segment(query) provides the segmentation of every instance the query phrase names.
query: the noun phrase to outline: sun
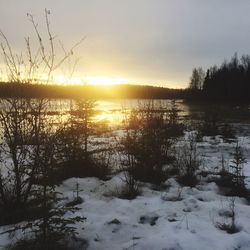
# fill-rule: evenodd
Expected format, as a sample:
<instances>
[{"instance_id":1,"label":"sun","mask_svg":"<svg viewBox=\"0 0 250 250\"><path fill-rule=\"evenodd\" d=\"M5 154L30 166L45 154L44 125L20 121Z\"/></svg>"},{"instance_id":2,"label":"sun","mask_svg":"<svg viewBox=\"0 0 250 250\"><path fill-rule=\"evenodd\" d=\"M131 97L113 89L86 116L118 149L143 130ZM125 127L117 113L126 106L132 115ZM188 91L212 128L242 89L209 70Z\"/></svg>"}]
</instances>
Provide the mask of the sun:
<instances>
[{"instance_id":1,"label":"sun","mask_svg":"<svg viewBox=\"0 0 250 250\"><path fill-rule=\"evenodd\" d=\"M118 77L97 76L78 77L68 78L63 75L55 75L53 78L53 83L61 85L86 85L105 86L112 85L123 84L128 83L128 80L124 78Z\"/></svg>"},{"instance_id":2,"label":"sun","mask_svg":"<svg viewBox=\"0 0 250 250\"><path fill-rule=\"evenodd\" d=\"M96 85L100 86L111 85L124 84L128 82L127 79L123 78L110 77L102 76L89 76L91 77L86 77L86 82L91 85Z\"/></svg>"},{"instance_id":3,"label":"sun","mask_svg":"<svg viewBox=\"0 0 250 250\"><path fill-rule=\"evenodd\" d=\"M81 78L80 77L76 77L70 78L66 77L63 75L57 75L53 76L53 83L61 85L82 85L83 83Z\"/></svg>"}]
</instances>

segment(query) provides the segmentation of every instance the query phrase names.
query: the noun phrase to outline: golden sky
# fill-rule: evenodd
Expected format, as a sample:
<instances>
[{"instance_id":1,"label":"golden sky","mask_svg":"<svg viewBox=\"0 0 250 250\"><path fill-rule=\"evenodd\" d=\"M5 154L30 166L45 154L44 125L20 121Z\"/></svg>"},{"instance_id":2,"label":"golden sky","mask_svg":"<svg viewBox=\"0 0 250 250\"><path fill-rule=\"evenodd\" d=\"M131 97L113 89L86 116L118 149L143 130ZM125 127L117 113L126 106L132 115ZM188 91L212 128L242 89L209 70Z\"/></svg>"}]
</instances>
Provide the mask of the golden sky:
<instances>
[{"instance_id":1,"label":"golden sky","mask_svg":"<svg viewBox=\"0 0 250 250\"><path fill-rule=\"evenodd\" d=\"M41 1L27 0L0 0L0 28L6 35L16 52L25 49L24 37L33 36L34 32L26 14L31 12L39 24L39 28L43 31L44 21L44 8L50 9L51 30L58 40L62 41L66 49L85 36L84 42L75 51L75 57L79 61L73 76L70 81L81 83L88 82L93 84L122 83L152 84L169 87L186 87L193 68L201 66L205 69L212 65L221 63L225 58L229 58L237 51L239 55L250 51L250 32L248 32L250 25L249 11L250 7L250 1L246 0L237 1L229 0L203 0L119 0L45 0ZM62 83L70 82L67 76L69 70L67 64L53 78ZM4 67L0 66L0 72L4 72Z\"/></svg>"}]
</instances>

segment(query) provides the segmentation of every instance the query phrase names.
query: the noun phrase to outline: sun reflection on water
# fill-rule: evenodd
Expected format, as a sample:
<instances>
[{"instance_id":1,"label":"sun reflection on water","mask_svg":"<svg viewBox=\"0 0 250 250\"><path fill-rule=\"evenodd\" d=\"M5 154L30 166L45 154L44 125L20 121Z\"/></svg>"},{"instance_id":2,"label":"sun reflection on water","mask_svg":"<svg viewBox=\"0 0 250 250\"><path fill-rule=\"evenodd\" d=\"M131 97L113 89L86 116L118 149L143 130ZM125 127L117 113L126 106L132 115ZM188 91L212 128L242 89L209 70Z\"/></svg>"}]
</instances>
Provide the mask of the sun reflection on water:
<instances>
[{"instance_id":1,"label":"sun reflection on water","mask_svg":"<svg viewBox=\"0 0 250 250\"><path fill-rule=\"evenodd\" d=\"M97 100L95 104L96 104L94 108L95 114L93 118L93 122L104 123L110 127L114 127L121 126L129 113L134 109L135 109L146 104L150 100L135 100L124 99L120 100ZM54 100L50 101L50 105L49 109L51 112L51 117L56 123L64 124L62 123L67 122L70 117L71 110L74 110L75 106L74 101L63 99L65 100ZM156 110L159 107L166 107L170 104L170 100L154 100ZM187 113L188 111L180 101L179 104L181 111L181 115ZM52 115L56 113L58 115Z\"/></svg>"}]
</instances>

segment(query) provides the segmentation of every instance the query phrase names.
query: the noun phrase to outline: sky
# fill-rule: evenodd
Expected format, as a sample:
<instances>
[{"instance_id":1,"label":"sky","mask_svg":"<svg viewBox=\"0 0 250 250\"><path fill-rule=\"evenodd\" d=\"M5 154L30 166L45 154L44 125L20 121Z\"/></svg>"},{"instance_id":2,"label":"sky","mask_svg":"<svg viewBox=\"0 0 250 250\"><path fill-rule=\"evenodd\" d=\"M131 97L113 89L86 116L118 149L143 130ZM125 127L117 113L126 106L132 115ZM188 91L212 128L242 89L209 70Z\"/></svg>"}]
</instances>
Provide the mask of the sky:
<instances>
[{"instance_id":1,"label":"sky","mask_svg":"<svg viewBox=\"0 0 250 250\"><path fill-rule=\"evenodd\" d=\"M27 12L32 14L42 30L44 26L44 8L50 10L51 30L58 40L62 41L65 48L69 48L83 37L84 41L76 48L75 53L78 62L74 75L82 79L91 79L97 82L101 80L107 82L150 84L168 87L187 87L193 67L201 66L205 69L215 64L220 64L224 59L229 58L236 52L240 55L250 53L250 0L244 0L153 0L45 0L41 1L35 0L0 0L0 28L8 38L14 51L25 51L24 37L34 37L34 30L27 17ZM62 52L59 47L57 51L58 56ZM61 71L65 73L65 68Z\"/></svg>"}]
</instances>

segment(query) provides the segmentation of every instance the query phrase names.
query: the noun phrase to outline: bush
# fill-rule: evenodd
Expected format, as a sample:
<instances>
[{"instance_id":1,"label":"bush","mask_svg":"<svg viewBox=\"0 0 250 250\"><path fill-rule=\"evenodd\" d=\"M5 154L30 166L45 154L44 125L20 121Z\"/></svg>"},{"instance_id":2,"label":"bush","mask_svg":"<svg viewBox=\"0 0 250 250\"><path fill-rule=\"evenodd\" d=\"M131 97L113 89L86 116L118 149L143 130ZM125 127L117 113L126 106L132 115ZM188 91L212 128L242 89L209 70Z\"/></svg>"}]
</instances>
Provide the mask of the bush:
<instances>
[{"instance_id":1,"label":"bush","mask_svg":"<svg viewBox=\"0 0 250 250\"><path fill-rule=\"evenodd\" d=\"M244 154L243 149L239 144L239 142L237 142L235 146L234 151L232 154L233 158L231 161L231 164L227 167L225 167L225 161L223 156L222 159L222 168L220 172L219 171L220 178L215 182L219 185L225 188L226 188L225 193L226 195L233 196L238 196L242 197L249 198L249 192L246 187L244 181L245 177L243 173L244 165L246 161Z\"/></svg>"},{"instance_id":2,"label":"bush","mask_svg":"<svg viewBox=\"0 0 250 250\"><path fill-rule=\"evenodd\" d=\"M167 132L168 136L175 138L176 137L182 136L184 132L184 124L182 123L180 123L179 112L180 111L178 108L175 100L172 100L171 103L170 109L168 110L167 123Z\"/></svg>"},{"instance_id":3,"label":"bush","mask_svg":"<svg viewBox=\"0 0 250 250\"><path fill-rule=\"evenodd\" d=\"M174 166L179 169L179 175L177 179L181 184L193 187L194 186L198 183L196 172L201 164L202 160L197 149L197 145L195 135L191 133L188 139L185 143L184 145L179 148L178 149L179 152L177 154L176 161L174 162Z\"/></svg>"},{"instance_id":4,"label":"bush","mask_svg":"<svg viewBox=\"0 0 250 250\"><path fill-rule=\"evenodd\" d=\"M141 194L141 190L140 190L138 185L136 181L130 176L130 181L126 180L124 186L122 186L122 187L118 194L118 197L122 199L132 200L136 198L137 196Z\"/></svg>"},{"instance_id":5,"label":"bush","mask_svg":"<svg viewBox=\"0 0 250 250\"><path fill-rule=\"evenodd\" d=\"M10 233L20 229L23 232L27 229L31 236L28 241L31 245L27 245L25 240L16 243L16 249L66 249L61 243L68 235L73 236L76 234L75 223L84 220L80 217L65 218L64 215L67 211L74 212L76 208L67 208L58 204L59 200L61 200L55 190L55 175L58 165L58 147L54 135L53 126L46 114L45 106L47 100L41 99L36 99L22 98L18 90L14 89L12 94L15 98L8 99L1 101L0 122L0 126L3 127L3 142L1 142L1 157L5 163L1 166L0 177L0 204L3 210L10 215L14 211L15 219L24 219L23 215L30 216L27 212L34 212L33 216L34 221L29 221L26 225L23 223L9 231ZM18 84L26 84L37 83L40 81L47 83L51 82L53 77L52 73L62 65L73 53L73 49L79 44L77 44L68 52L63 49L64 52L62 58L57 58L55 52L56 48L54 40L55 39L50 30L49 10L45 9L45 16L46 38L42 37L37 24L31 14L27 14L29 20L32 23L37 40L36 53L32 53L33 49L29 38L25 39L27 51L19 55L14 53L8 40L4 34L0 31L0 37L3 41L1 45L6 68L9 81ZM39 79L41 75L45 76L45 80ZM47 45L43 43L46 39L48 41ZM36 181L38 185L34 185Z\"/></svg>"},{"instance_id":6,"label":"bush","mask_svg":"<svg viewBox=\"0 0 250 250\"><path fill-rule=\"evenodd\" d=\"M210 108L205 110L202 122L199 129L202 136L214 136L219 134L219 122L220 112L218 111L218 107L210 107Z\"/></svg>"},{"instance_id":7,"label":"bush","mask_svg":"<svg viewBox=\"0 0 250 250\"><path fill-rule=\"evenodd\" d=\"M120 141L122 153L126 156L127 160L123 162L124 165L128 164L128 172L137 180L159 184L167 179L167 172L164 165L171 163L173 159L173 156L171 151L173 143L168 134L168 126L162 112L160 113L154 110L154 102L149 102L147 105L133 112L127 122L126 131L125 135ZM132 168L129 162L132 157L133 159L133 166Z\"/></svg>"},{"instance_id":8,"label":"bush","mask_svg":"<svg viewBox=\"0 0 250 250\"><path fill-rule=\"evenodd\" d=\"M110 160L111 158L111 152L110 147L93 149L93 147L90 147L90 138L96 131L95 125L93 121L94 109L95 105L93 100L77 100L76 105L76 109L72 110L72 117L67 121L59 128L57 132L58 158L61 159L61 178L64 179L72 177L88 177L92 176L97 177L101 179L107 179L107 177L111 172Z\"/></svg>"},{"instance_id":9,"label":"bush","mask_svg":"<svg viewBox=\"0 0 250 250\"><path fill-rule=\"evenodd\" d=\"M7 250L56 250L75 250L77 249L86 250L88 245L86 241L84 240L75 238L62 240L61 242L56 242L52 240L45 246L42 239L38 238L32 239L28 239L24 238L13 244L9 245L6 249Z\"/></svg>"},{"instance_id":10,"label":"bush","mask_svg":"<svg viewBox=\"0 0 250 250\"><path fill-rule=\"evenodd\" d=\"M0 176L0 204L3 214L5 214L4 218L0 218L3 223L7 222L7 218L18 220L23 218L28 213L25 211L29 206L29 202L33 195L34 180L37 178L37 172L40 165L40 155L42 151L42 146L46 137L45 128L45 116L46 100L34 100L18 98L9 99L1 100L1 104L2 108L0 112L0 125L3 130L3 135L0 147L0 158L1 163ZM7 215L13 213L13 218Z\"/></svg>"},{"instance_id":11,"label":"bush","mask_svg":"<svg viewBox=\"0 0 250 250\"><path fill-rule=\"evenodd\" d=\"M130 155L126 155L127 158L125 162L124 160L122 163L123 164L120 168L121 171L123 171L124 175L122 179L122 180L124 184L122 187L121 191L119 192L118 197L124 199L128 199L130 200L136 198L141 192L139 188L139 184L137 180L135 179L134 174L134 169L136 166L135 161L135 157Z\"/></svg>"},{"instance_id":12,"label":"bush","mask_svg":"<svg viewBox=\"0 0 250 250\"><path fill-rule=\"evenodd\" d=\"M240 231L240 228L236 226L235 219L236 219L235 206L235 198L233 197L231 197L229 204L230 213L231 221L230 223L221 223L217 222L215 226L222 230L228 232L226 233L232 234L236 233Z\"/></svg>"},{"instance_id":13,"label":"bush","mask_svg":"<svg viewBox=\"0 0 250 250\"><path fill-rule=\"evenodd\" d=\"M224 141L226 141L230 142L231 140L236 138L235 136L235 132L232 126L231 127L228 123L224 123L220 129L221 132L220 133L222 136Z\"/></svg>"},{"instance_id":14,"label":"bush","mask_svg":"<svg viewBox=\"0 0 250 250\"><path fill-rule=\"evenodd\" d=\"M232 177L231 190L231 195L244 196L246 196L248 192L247 191L244 180L245 178L243 171L244 167L244 163L246 162L246 159L244 155L243 149L239 144L237 141L233 154L232 153L233 157L232 164L230 165Z\"/></svg>"}]
</instances>

